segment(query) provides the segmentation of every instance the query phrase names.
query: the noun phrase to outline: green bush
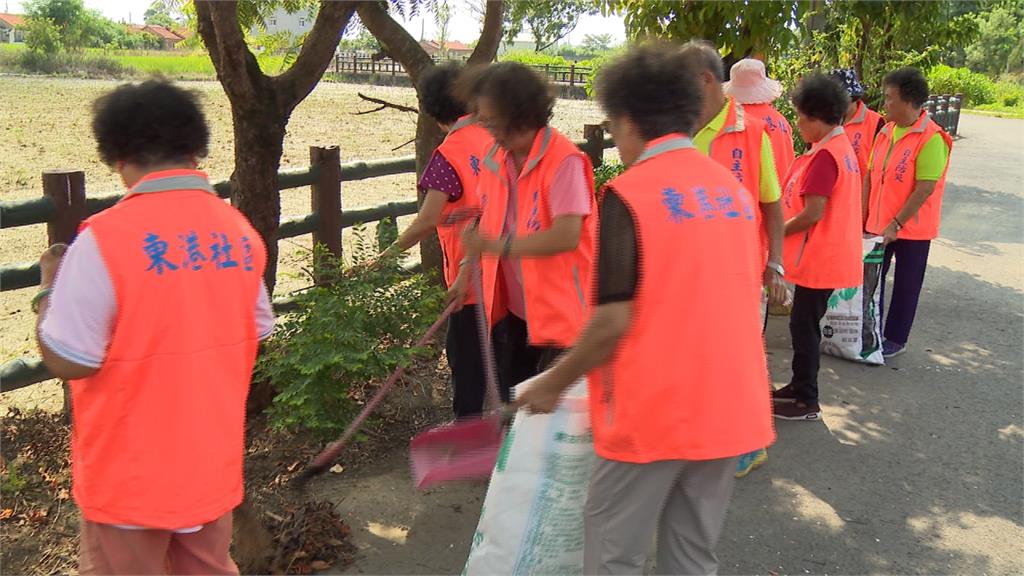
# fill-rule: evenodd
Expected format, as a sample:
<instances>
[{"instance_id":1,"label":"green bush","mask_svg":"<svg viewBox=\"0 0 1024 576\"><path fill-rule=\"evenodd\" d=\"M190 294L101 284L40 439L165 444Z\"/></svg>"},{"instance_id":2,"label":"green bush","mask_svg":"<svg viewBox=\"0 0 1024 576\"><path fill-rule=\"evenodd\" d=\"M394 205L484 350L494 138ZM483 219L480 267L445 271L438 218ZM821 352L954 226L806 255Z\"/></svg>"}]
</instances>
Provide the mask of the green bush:
<instances>
[{"instance_id":1,"label":"green bush","mask_svg":"<svg viewBox=\"0 0 1024 576\"><path fill-rule=\"evenodd\" d=\"M30 17L26 19L25 32L25 43L29 51L39 54L55 54L61 51L62 45L61 33L59 28L51 19Z\"/></svg>"},{"instance_id":2,"label":"green bush","mask_svg":"<svg viewBox=\"0 0 1024 576\"><path fill-rule=\"evenodd\" d=\"M65 75L95 78L120 78L130 74L131 70L116 60L107 56L73 52L61 52L53 54L47 54L29 50L20 53L15 61L17 68L26 73L49 75Z\"/></svg>"},{"instance_id":3,"label":"green bush","mask_svg":"<svg viewBox=\"0 0 1024 576\"><path fill-rule=\"evenodd\" d=\"M356 270L342 271L341 263L329 257L322 247L317 247L313 257L327 269L335 270L325 282L296 296L297 311L286 316L266 345L257 363L255 378L272 383L277 392L269 412L272 424L281 429L306 429L326 437L335 435L347 425L356 408L353 395L367 384L380 380L401 364L406 364L424 349L408 349L435 319L443 307L444 291L423 274L407 275L392 260L380 266L361 266ZM370 251L364 229L356 229L357 262L364 263Z\"/></svg>"},{"instance_id":4,"label":"green bush","mask_svg":"<svg viewBox=\"0 0 1024 576\"><path fill-rule=\"evenodd\" d=\"M568 66L572 63L562 56L525 50L512 50L499 57L500 61L509 61L518 62L530 66L542 66L546 65L559 66Z\"/></svg>"},{"instance_id":5,"label":"green bush","mask_svg":"<svg viewBox=\"0 0 1024 576\"><path fill-rule=\"evenodd\" d=\"M1001 80L995 84L994 88L995 94L995 104L1006 107L1013 108L1024 108L1024 86L1018 83L1006 80Z\"/></svg>"},{"instance_id":6,"label":"green bush","mask_svg":"<svg viewBox=\"0 0 1024 576\"><path fill-rule=\"evenodd\" d=\"M606 161L599 167L595 168L594 172L595 190L599 190L608 182L624 172L626 167L621 162L615 161Z\"/></svg>"},{"instance_id":7,"label":"green bush","mask_svg":"<svg viewBox=\"0 0 1024 576\"><path fill-rule=\"evenodd\" d=\"M932 68L928 75L929 89L932 94L950 94L963 93L966 101L962 106L967 107L976 107L980 105L989 104L996 101L996 86L994 82L983 74L972 72L966 68L954 68L944 65L939 65Z\"/></svg>"}]
</instances>

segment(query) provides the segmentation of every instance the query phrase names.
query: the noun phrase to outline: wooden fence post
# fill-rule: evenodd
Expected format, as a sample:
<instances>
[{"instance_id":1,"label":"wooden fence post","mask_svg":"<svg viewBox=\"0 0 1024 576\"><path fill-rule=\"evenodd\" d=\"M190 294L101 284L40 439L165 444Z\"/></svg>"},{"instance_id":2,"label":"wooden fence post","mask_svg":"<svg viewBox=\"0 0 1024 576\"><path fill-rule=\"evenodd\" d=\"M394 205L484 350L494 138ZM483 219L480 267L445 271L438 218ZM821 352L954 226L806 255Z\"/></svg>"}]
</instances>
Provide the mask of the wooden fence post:
<instances>
[{"instance_id":1,"label":"wooden fence post","mask_svg":"<svg viewBox=\"0 0 1024 576\"><path fill-rule=\"evenodd\" d=\"M585 151L595 169L603 165L604 137L604 131L601 125L597 124L586 124L584 127L584 137L587 142Z\"/></svg>"},{"instance_id":2,"label":"wooden fence post","mask_svg":"<svg viewBox=\"0 0 1024 576\"><path fill-rule=\"evenodd\" d=\"M570 64L570 87L574 87L576 83L575 81L576 77L575 67L575 63Z\"/></svg>"},{"instance_id":3,"label":"wooden fence post","mask_svg":"<svg viewBox=\"0 0 1024 576\"><path fill-rule=\"evenodd\" d=\"M47 224L48 244L63 243L70 244L77 235L80 224L87 214L85 202L85 172L80 170L50 170L42 172L43 191L44 195L50 197L56 207L55 215ZM71 396L68 383L63 380L63 416L66 423L70 423L71 411Z\"/></svg>"},{"instance_id":4,"label":"wooden fence post","mask_svg":"<svg viewBox=\"0 0 1024 576\"><path fill-rule=\"evenodd\" d=\"M342 231L342 209L340 152L338 147L323 148L319 147L310 147L310 165L319 169L317 181L311 187L311 211L319 216L319 223L312 235L313 245L322 244L334 258L341 259L343 254ZM321 282L322 264L313 259L315 282Z\"/></svg>"},{"instance_id":5,"label":"wooden fence post","mask_svg":"<svg viewBox=\"0 0 1024 576\"><path fill-rule=\"evenodd\" d=\"M340 74L340 54L335 53L334 64L334 68L335 74Z\"/></svg>"},{"instance_id":6,"label":"wooden fence post","mask_svg":"<svg viewBox=\"0 0 1024 576\"><path fill-rule=\"evenodd\" d=\"M353 75L358 73L357 54L356 52L353 52L352 59L352 71Z\"/></svg>"}]
</instances>

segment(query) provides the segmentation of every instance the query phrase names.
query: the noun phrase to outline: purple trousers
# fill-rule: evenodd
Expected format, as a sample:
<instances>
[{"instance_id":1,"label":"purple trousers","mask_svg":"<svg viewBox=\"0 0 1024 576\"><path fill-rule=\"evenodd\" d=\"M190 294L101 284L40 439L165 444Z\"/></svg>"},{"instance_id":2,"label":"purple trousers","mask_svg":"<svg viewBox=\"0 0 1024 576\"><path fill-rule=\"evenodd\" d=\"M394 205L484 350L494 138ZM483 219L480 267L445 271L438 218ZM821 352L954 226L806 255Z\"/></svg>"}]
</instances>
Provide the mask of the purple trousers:
<instances>
[{"instance_id":1,"label":"purple trousers","mask_svg":"<svg viewBox=\"0 0 1024 576\"><path fill-rule=\"evenodd\" d=\"M904 240L900 239L886 245L882 274L880 314L884 317L883 334L885 339L901 345L906 345L913 324L924 279L930 247L930 240ZM886 275L895 257L895 268L888 310L885 305Z\"/></svg>"}]
</instances>

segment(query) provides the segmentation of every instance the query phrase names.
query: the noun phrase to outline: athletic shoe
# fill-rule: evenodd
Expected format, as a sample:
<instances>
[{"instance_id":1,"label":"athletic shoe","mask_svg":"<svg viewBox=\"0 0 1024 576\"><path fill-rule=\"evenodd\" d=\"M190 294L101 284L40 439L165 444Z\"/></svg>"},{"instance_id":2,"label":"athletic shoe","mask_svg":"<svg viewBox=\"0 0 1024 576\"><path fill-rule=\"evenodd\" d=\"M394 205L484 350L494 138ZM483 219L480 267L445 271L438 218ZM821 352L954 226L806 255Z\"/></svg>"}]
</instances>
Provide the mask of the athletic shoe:
<instances>
[{"instance_id":1,"label":"athletic shoe","mask_svg":"<svg viewBox=\"0 0 1024 576\"><path fill-rule=\"evenodd\" d=\"M772 398L773 402L778 402L783 403L794 402L796 399L795 389L792 384L788 384L782 388L772 391Z\"/></svg>"},{"instance_id":2,"label":"athletic shoe","mask_svg":"<svg viewBox=\"0 0 1024 576\"><path fill-rule=\"evenodd\" d=\"M819 403L809 403L799 400L789 403L776 403L773 407L775 417L780 419L789 420L798 420L815 421L821 418Z\"/></svg>"},{"instance_id":3,"label":"athletic shoe","mask_svg":"<svg viewBox=\"0 0 1024 576\"><path fill-rule=\"evenodd\" d=\"M738 459L735 475L736 478L741 478L747 475L753 470L762 465L767 459L767 452L765 447L743 455Z\"/></svg>"},{"instance_id":4,"label":"athletic shoe","mask_svg":"<svg viewBox=\"0 0 1024 576\"><path fill-rule=\"evenodd\" d=\"M897 356L906 352L906 346L888 340L884 340L882 347L883 358L891 358Z\"/></svg>"}]
</instances>

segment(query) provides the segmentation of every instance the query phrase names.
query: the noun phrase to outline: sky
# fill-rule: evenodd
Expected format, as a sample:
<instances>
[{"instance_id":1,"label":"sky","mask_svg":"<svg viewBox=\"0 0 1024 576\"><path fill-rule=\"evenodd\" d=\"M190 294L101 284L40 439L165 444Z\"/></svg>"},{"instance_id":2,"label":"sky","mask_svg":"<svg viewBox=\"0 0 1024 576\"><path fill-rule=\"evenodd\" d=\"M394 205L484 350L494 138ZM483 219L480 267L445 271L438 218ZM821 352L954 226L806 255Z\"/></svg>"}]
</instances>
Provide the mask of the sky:
<instances>
[{"instance_id":1,"label":"sky","mask_svg":"<svg viewBox=\"0 0 1024 576\"><path fill-rule=\"evenodd\" d=\"M152 0L83 0L86 7L99 10L111 20L142 23L142 16ZM622 17L582 16L578 25L567 39L570 43L580 43L586 34L611 34L614 43L622 42L626 38ZM469 43L477 38L479 31L479 25L463 1L455 0L451 2L454 14L449 25L449 35L450 39ZM433 13L429 13L423 16L413 18L403 24L414 38L419 39L422 32L427 39L433 39L437 36ZM6 12L19 14L23 13L22 2L18 0L0 0L0 6ZM530 39L524 35L521 39Z\"/></svg>"}]
</instances>

